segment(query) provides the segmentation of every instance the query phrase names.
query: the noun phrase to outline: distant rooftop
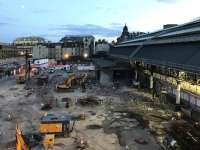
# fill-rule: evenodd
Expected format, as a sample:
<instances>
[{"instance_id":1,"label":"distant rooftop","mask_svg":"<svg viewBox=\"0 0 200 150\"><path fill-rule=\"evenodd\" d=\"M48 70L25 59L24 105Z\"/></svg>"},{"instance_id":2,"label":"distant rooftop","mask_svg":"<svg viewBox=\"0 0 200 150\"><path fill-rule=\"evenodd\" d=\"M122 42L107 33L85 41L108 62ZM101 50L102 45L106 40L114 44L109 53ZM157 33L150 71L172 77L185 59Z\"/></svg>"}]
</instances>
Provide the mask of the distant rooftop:
<instances>
[{"instance_id":1,"label":"distant rooftop","mask_svg":"<svg viewBox=\"0 0 200 150\"><path fill-rule=\"evenodd\" d=\"M34 36L30 36L28 37L23 37L15 38L17 39L13 42L22 41L36 41L45 42L45 39L41 37Z\"/></svg>"},{"instance_id":2,"label":"distant rooftop","mask_svg":"<svg viewBox=\"0 0 200 150\"><path fill-rule=\"evenodd\" d=\"M94 36L90 35L67 35L61 39L60 42L69 41L81 41L85 38L94 38Z\"/></svg>"},{"instance_id":3,"label":"distant rooftop","mask_svg":"<svg viewBox=\"0 0 200 150\"><path fill-rule=\"evenodd\" d=\"M92 35L65 35L65 37L95 37Z\"/></svg>"}]
</instances>

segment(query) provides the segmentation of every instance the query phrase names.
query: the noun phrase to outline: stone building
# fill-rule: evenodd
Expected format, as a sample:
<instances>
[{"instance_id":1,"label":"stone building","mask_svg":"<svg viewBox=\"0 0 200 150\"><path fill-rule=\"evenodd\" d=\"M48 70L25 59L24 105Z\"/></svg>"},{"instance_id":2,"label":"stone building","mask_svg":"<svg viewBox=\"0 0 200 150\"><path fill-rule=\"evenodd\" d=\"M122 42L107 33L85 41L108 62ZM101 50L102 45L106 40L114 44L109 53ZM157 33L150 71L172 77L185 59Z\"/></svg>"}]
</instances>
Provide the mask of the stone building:
<instances>
[{"instance_id":1,"label":"stone building","mask_svg":"<svg viewBox=\"0 0 200 150\"><path fill-rule=\"evenodd\" d=\"M21 59L24 55L23 51L22 50L17 48L15 45L9 44L1 44L0 47L0 64L6 64L16 62L19 60L21 60Z\"/></svg>"},{"instance_id":2,"label":"stone building","mask_svg":"<svg viewBox=\"0 0 200 150\"><path fill-rule=\"evenodd\" d=\"M36 37L32 36L33 37L23 37L15 38L17 39L13 41L13 45L15 45L17 49L18 49L22 52L20 53L26 53L26 52L31 55L33 54L33 47L39 45L44 44L46 43L44 38L40 37Z\"/></svg>"},{"instance_id":3,"label":"stone building","mask_svg":"<svg viewBox=\"0 0 200 150\"><path fill-rule=\"evenodd\" d=\"M33 50L33 59L41 59L48 58L49 51L47 46L43 45L36 45L35 47L34 45L32 52Z\"/></svg>"},{"instance_id":4,"label":"stone building","mask_svg":"<svg viewBox=\"0 0 200 150\"><path fill-rule=\"evenodd\" d=\"M43 43L45 43L45 39L41 37L36 37L32 36L34 37L22 37L16 38L16 40L12 43L15 45L20 46L24 45L29 46L33 46Z\"/></svg>"},{"instance_id":5,"label":"stone building","mask_svg":"<svg viewBox=\"0 0 200 150\"><path fill-rule=\"evenodd\" d=\"M61 39L60 42L63 43L63 47L68 49L71 48L70 53L74 56L83 56L86 52L88 56L92 55L94 53L95 45L95 38L92 36L82 36L78 35L76 36L66 36Z\"/></svg>"},{"instance_id":6,"label":"stone building","mask_svg":"<svg viewBox=\"0 0 200 150\"><path fill-rule=\"evenodd\" d=\"M98 40L95 44L95 53L94 54L104 53L107 54L109 53L110 45L107 41L103 40Z\"/></svg>"}]
</instances>

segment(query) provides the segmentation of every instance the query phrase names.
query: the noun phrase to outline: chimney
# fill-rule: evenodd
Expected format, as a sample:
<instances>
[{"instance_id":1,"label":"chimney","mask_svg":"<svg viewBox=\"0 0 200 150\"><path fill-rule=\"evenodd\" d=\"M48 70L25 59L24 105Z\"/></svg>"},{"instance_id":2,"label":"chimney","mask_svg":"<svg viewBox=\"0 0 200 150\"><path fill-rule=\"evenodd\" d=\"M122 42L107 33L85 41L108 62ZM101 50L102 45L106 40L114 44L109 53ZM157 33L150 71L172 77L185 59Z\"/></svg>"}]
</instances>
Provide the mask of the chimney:
<instances>
[{"instance_id":1,"label":"chimney","mask_svg":"<svg viewBox=\"0 0 200 150\"><path fill-rule=\"evenodd\" d=\"M163 29L167 29L173 27L178 26L178 24L165 24L167 25L163 25Z\"/></svg>"}]
</instances>

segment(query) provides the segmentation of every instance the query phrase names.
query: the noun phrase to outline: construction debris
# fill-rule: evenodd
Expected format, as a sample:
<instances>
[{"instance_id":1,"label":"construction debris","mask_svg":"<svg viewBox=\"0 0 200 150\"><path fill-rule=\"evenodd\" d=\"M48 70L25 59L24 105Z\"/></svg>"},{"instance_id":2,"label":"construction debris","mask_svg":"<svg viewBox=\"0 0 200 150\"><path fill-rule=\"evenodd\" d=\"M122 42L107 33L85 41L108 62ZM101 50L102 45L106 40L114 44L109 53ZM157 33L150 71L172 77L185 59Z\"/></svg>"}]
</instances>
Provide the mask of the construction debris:
<instances>
[{"instance_id":1,"label":"construction debris","mask_svg":"<svg viewBox=\"0 0 200 150\"><path fill-rule=\"evenodd\" d=\"M147 144L149 143L144 139L142 138L137 138L136 140L135 138L135 142L139 144L144 144L142 145Z\"/></svg>"},{"instance_id":2,"label":"construction debris","mask_svg":"<svg viewBox=\"0 0 200 150\"><path fill-rule=\"evenodd\" d=\"M89 125L85 128L90 129L101 129L103 127L101 125L95 124L91 124L93 125Z\"/></svg>"},{"instance_id":3,"label":"construction debris","mask_svg":"<svg viewBox=\"0 0 200 150\"><path fill-rule=\"evenodd\" d=\"M83 150L87 148L88 146L87 140L85 138L81 137L77 138L76 137L75 141L74 141L77 146L76 146L78 150Z\"/></svg>"},{"instance_id":4,"label":"construction debris","mask_svg":"<svg viewBox=\"0 0 200 150\"><path fill-rule=\"evenodd\" d=\"M89 96L85 98L81 98L78 100L78 104L82 106L94 106L99 105L103 102L101 100L96 97L92 96Z\"/></svg>"},{"instance_id":5,"label":"construction debris","mask_svg":"<svg viewBox=\"0 0 200 150\"><path fill-rule=\"evenodd\" d=\"M186 122L181 122L173 121L175 122L171 122L171 126L169 130L170 130L171 135L176 139L181 148L181 149L186 150L199 150L200 148L200 127L195 125L196 124L192 125ZM192 148L191 146L192 144Z\"/></svg>"},{"instance_id":6,"label":"construction debris","mask_svg":"<svg viewBox=\"0 0 200 150\"><path fill-rule=\"evenodd\" d=\"M80 130L81 134L77 136L77 132L73 132L67 137L56 138L54 142L56 148L67 149L71 150L80 149L93 149L98 150L107 149L111 150L130 149L130 150L135 149L147 150L148 149L159 150L162 144L166 147L177 147L177 145L181 145L182 149L190 150L191 146L195 150L200 149L199 144L200 135L198 131L200 130L197 124L191 125L191 123L181 124L177 123L171 124L171 120L173 112L169 108L165 107L155 99L153 101L151 95L142 91L138 91L131 88L116 85L115 88L102 86L97 83L91 84L91 88L88 88L86 83L82 84L82 88L85 92L83 93L81 89L75 87L71 93L59 93L54 91L56 85L64 84L63 83L67 77L63 73L56 73L46 74L38 78L31 78L27 85L24 86L29 88L28 92L23 89L23 85L13 85L0 90L0 98L2 99L0 107L0 122L4 122L0 126L0 149L7 144L13 147L12 142L15 138L15 123L20 122L25 133L29 133L32 126L38 126L40 118L48 111L51 113L66 113L72 115L72 120L76 120L75 128ZM28 136L29 144L32 140L34 141L36 137ZM33 146L40 144L41 147L41 141L32 144ZM52 139L53 135L47 139ZM76 137L74 142L72 137ZM169 122L170 126L166 127ZM168 139L168 134L171 135ZM57 118L51 118L54 120Z\"/></svg>"}]
</instances>

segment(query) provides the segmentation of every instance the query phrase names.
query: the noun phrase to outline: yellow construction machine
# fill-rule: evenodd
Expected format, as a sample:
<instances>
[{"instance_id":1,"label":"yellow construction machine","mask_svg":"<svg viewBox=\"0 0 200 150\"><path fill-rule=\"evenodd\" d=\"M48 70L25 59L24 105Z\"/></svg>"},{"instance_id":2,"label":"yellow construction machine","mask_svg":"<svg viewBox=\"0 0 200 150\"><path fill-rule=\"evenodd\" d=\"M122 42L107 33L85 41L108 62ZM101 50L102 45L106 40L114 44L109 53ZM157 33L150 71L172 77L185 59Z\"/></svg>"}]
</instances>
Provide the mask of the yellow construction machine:
<instances>
[{"instance_id":1,"label":"yellow construction machine","mask_svg":"<svg viewBox=\"0 0 200 150\"><path fill-rule=\"evenodd\" d=\"M75 74L73 74L69 75L69 76L64 82L64 84L56 85L56 90L59 91L63 91L72 90L72 86L75 81L76 81L76 77Z\"/></svg>"},{"instance_id":2,"label":"yellow construction machine","mask_svg":"<svg viewBox=\"0 0 200 150\"><path fill-rule=\"evenodd\" d=\"M46 149L48 148L52 148L54 144L54 140L56 136L67 137L68 137L73 130L75 124L75 120L72 125L70 116L62 115L49 114L47 115L42 117L41 120L40 124L39 129L40 134L44 135L43 141L43 145Z\"/></svg>"},{"instance_id":3,"label":"yellow construction machine","mask_svg":"<svg viewBox=\"0 0 200 150\"><path fill-rule=\"evenodd\" d=\"M69 134L73 131L74 123L75 123L74 121L72 125L72 121L70 116L62 115L49 114L47 115L42 117L41 120L39 128L39 132L42 134L54 134L56 136L60 136L62 137L69 136Z\"/></svg>"},{"instance_id":4,"label":"yellow construction machine","mask_svg":"<svg viewBox=\"0 0 200 150\"><path fill-rule=\"evenodd\" d=\"M32 150L30 149L35 147L33 146L40 146L41 148L41 145L39 145L40 141L42 141L43 145L42 147L46 148L44 149L53 148L55 139L55 137L68 137L73 130L75 123L75 121L72 122L71 116L59 114L50 114L43 116L40 121L39 132L37 133L38 137L42 137L39 140L29 135L29 136L22 135L22 134L17 124L16 129L16 150ZM30 142L34 143L38 143L38 145L34 144L32 147ZM26 137L32 138L30 139L32 140L27 139Z\"/></svg>"},{"instance_id":5,"label":"yellow construction machine","mask_svg":"<svg viewBox=\"0 0 200 150\"><path fill-rule=\"evenodd\" d=\"M31 150L27 147L29 146L26 144L23 136L20 129L19 128L17 124L16 129L16 150Z\"/></svg>"}]
</instances>

